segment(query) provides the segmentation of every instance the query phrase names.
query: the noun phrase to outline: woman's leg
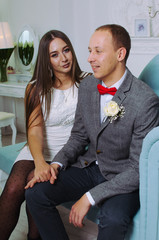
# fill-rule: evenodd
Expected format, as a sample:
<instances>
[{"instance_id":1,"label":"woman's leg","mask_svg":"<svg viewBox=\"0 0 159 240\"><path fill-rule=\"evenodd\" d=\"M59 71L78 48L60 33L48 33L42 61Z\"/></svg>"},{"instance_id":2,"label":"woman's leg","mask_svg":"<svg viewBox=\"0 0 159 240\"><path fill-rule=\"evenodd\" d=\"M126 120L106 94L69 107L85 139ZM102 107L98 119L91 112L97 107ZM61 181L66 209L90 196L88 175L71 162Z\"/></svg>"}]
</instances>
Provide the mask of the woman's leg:
<instances>
[{"instance_id":1,"label":"woman's leg","mask_svg":"<svg viewBox=\"0 0 159 240\"><path fill-rule=\"evenodd\" d=\"M7 181L3 191L0 197L0 235L1 240L8 240L17 223L19 217L20 209L21 205L25 199L25 190L24 188L26 184L27 177L31 170L34 169L34 162L32 161L21 160L21 161L16 162L13 167Z\"/></svg>"}]
</instances>

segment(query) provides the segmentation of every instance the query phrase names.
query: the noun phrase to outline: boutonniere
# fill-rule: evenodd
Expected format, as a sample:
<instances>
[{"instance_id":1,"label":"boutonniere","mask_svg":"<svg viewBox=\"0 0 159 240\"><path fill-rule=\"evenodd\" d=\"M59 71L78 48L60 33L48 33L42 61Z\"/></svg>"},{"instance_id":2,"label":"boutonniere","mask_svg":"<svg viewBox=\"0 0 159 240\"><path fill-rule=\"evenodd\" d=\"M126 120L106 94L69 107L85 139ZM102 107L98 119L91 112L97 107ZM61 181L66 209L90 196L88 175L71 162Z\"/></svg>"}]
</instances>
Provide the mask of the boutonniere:
<instances>
[{"instance_id":1,"label":"boutonniere","mask_svg":"<svg viewBox=\"0 0 159 240\"><path fill-rule=\"evenodd\" d=\"M108 116L109 118L110 123L112 123L112 122L120 117L122 118L124 116L125 112L125 106L124 108L121 104L120 107L115 101L112 101L108 102L104 108L104 112L107 118ZM104 122L106 119L105 117Z\"/></svg>"}]
</instances>

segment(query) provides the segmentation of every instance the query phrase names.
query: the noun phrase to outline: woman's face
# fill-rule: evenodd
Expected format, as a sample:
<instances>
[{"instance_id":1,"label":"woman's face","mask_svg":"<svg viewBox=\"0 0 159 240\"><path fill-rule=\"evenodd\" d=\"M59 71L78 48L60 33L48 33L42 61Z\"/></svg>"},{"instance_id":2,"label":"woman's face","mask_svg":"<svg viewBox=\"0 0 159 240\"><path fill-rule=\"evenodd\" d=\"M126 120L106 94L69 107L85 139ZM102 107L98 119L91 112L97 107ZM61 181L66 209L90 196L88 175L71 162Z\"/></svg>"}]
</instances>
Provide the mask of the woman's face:
<instances>
[{"instance_id":1,"label":"woman's face","mask_svg":"<svg viewBox=\"0 0 159 240\"><path fill-rule=\"evenodd\" d=\"M53 71L56 77L57 77L61 74L66 74L70 73L72 67L72 63L73 59L72 53L70 49L66 43L61 39L59 38L54 38L56 39L52 40L49 47L50 61L52 65L53 69Z\"/></svg>"}]
</instances>

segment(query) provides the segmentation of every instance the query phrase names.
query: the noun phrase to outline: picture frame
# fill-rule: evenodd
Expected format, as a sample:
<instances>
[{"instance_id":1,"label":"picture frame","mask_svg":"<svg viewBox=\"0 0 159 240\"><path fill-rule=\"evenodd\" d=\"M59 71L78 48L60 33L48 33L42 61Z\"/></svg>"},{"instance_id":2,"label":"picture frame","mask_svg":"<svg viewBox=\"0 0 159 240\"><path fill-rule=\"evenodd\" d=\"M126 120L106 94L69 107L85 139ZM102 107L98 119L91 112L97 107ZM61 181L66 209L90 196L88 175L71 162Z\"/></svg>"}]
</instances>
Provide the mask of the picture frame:
<instances>
[{"instance_id":1,"label":"picture frame","mask_svg":"<svg viewBox=\"0 0 159 240\"><path fill-rule=\"evenodd\" d=\"M134 36L137 37L149 37L150 35L150 26L149 19L147 18L137 18L135 19L134 20Z\"/></svg>"}]
</instances>

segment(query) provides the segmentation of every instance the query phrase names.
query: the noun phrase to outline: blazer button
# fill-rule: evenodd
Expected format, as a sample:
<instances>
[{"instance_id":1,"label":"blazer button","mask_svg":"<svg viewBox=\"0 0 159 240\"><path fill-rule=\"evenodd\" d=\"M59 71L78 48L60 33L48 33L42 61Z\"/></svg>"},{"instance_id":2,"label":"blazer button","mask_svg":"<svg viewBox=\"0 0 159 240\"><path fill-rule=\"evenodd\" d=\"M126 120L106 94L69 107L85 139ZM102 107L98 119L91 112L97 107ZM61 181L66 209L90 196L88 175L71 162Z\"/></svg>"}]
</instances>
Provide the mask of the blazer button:
<instances>
[{"instance_id":1,"label":"blazer button","mask_svg":"<svg viewBox=\"0 0 159 240\"><path fill-rule=\"evenodd\" d=\"M86 167L88 164L88 162L86 161L84 163Z\"/></svg>"},{"instance_id":2,"label":"blazer button","mask_svg":"<svg viewBox=\"0 0 159 240\"><path fill-rule=\"evenodd\" d=\"M99 150L97 150L96 153L99 154L102 152Z\"/></svg>"}]
</instances>

